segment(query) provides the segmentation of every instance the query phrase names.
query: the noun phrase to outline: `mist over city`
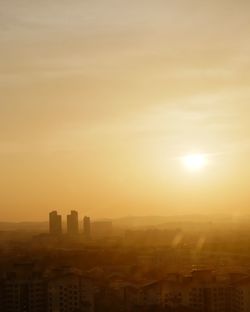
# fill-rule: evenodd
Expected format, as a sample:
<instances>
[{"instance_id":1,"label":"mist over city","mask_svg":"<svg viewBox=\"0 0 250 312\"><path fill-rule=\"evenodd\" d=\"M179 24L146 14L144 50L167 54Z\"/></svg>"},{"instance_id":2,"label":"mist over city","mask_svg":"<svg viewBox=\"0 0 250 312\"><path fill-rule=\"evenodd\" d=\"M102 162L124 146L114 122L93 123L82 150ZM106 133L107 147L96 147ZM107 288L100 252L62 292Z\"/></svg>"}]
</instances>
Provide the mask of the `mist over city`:
<instances>
[{"instance_id":1,"label":"mist over city","mask_svg":"<svg viewBox=\"0 0 250 312\"><path fill-rule=\"evenodd\" d=\"M250 312L250 100L250 3L246 0L213 0L209 1L187 0L83 0L0 0L0 312Z\"/></svg>"}]
</instances>

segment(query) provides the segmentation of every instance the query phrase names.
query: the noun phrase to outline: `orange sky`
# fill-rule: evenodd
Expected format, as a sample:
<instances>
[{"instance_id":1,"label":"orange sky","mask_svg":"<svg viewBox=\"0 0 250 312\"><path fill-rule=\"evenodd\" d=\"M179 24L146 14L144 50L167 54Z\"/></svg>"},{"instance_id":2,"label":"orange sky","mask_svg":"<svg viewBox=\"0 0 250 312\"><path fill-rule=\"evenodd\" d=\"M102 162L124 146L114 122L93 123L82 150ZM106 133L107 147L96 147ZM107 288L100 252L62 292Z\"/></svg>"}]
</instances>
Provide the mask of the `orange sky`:
<instances>
[{"instance_id":1,"label":"orange sky","mask_svg":"<svg viewBox=\"0 0 250 312\"><path fill-rule=\"evenodd\" d=\"M116 217L126 215L164 215L186 213L226 212L231 214L250 213L249 177L250 135L250 70L250 43L249 39L250 23L250 1L141 0L125 1L115 0L91 1L42 0L32 1L2 0L0 11L0 185L0 220L45 220L49 211L55 209L64 214L72 209L97 217ZM208 166L198 173L189 173L180 163L179 157L196 151L207 154Z\"/></svg>"}]
</instances>

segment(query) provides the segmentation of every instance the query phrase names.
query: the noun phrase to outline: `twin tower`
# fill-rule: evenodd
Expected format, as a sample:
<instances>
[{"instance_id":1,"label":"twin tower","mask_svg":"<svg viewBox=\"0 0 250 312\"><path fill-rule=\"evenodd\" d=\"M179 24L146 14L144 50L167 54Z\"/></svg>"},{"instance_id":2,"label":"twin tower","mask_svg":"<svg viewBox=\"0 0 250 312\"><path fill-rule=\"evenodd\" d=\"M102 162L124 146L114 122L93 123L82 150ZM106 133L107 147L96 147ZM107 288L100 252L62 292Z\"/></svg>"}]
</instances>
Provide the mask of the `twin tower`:
<instances>
[{"instance_id":1,"label":"twin tower","mask_svg":"<svg viewBox=\"0 0 250 312\"><path fill-rule=\"evenodd\" d=\"M62 224L62 216L58 215L57 211L51 211L49 215L49 231L51 235L62 235L63 231ZM79 229L78 212L73 210L72 209L71 213L67 216L67 234L70 235L74 235L74 236L79 234ZM91 224L90 217L85 216L83 220L83 233L86 238L90 238L91 232Z\"/></svg>"}]
</instances>

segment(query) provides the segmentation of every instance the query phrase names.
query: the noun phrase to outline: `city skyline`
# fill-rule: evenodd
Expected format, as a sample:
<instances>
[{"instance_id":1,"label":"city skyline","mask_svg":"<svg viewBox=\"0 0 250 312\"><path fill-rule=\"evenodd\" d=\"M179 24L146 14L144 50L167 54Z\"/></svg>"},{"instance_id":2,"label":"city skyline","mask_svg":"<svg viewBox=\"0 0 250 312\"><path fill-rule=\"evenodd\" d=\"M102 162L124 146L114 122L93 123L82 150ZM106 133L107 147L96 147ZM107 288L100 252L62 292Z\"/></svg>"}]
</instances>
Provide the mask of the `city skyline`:
<instances>
[{"instance_id":1,"label":"city skyline","mask_svg":"<svg viewBox=\"0 0 250 312\"><path fill-rule=\"evenodd\" d=\"M101 0L0 0L0 252L0 312L250 312L250 100L250 1L244 0Z\"/></svg>"}]
</instances>

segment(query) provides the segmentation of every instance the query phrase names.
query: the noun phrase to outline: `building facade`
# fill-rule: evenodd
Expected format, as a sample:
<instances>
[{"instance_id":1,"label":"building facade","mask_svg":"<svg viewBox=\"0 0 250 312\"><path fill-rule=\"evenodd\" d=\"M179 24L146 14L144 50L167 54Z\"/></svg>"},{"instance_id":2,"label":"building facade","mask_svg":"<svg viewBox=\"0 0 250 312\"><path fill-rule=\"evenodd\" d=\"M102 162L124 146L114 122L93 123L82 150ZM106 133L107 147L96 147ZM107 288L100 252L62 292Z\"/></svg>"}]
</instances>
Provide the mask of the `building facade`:
<instances>
[{"instance_id":1,"label":"building facade","mask_svg":"<svg viewBox=\"0 0 250 312\"><path fill-rule=\"evenodd\" d=\"M75 235L79 234L79 228L78 217L78 213L79 212L72 210L70 214L68 215L67 216L67 233L70 235Z\"/></svg>"},{"instance_id":2,"label":"building facade","mask_svg":"<svg viewBox=\"0 0 250 312\"><path fill-rule=\"evenodd\" d=\"M90 217L85 216L83 220L83 232L84 236L86 239L90 239L91 235L91 222Z\"/></svg>"},{"instance_id":3,"label":"building facade","mask_svg":"<svg viewBox=\"0 0 250 312\"><path fill-rule=\"evenodd\" d=\"M58 215L57 211L51 211L49 215L49 231L51 235L61 235L62 233L62 219L61 215Z\"/></svg>"}]
</instances>

